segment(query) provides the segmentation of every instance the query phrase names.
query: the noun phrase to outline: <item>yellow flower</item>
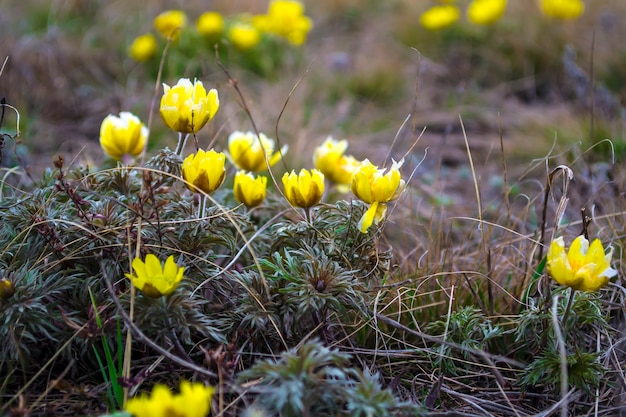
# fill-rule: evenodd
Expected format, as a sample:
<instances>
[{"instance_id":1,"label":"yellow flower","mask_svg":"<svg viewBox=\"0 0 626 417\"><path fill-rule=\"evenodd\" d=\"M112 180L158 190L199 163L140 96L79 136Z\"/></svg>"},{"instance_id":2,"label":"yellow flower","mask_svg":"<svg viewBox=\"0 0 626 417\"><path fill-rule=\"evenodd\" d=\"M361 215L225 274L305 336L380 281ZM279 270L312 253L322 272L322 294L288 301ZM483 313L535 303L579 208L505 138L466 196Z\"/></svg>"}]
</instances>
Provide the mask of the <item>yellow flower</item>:
<instances>
[{"instance_id":1,"label":"yellow flower","mask_svg":"<svg viewBox=\"0 0 626 417\"><path fill-rule=\"evenodd\" d=\"M210 194L221 186L225 177L225 154L221 152L218 153L211 149L207 153L203 150L198 150L195 154L191 154L183 161L182 168L183 179L188 182L187 187L194 192Z\"/></svg>"},{"instance_id":2,"label":"yellow flower","mask_svg":"<svg viewBox=\"0 0 626 417\"><path fill-rule=\"evenodd\" d=\"M210 39L217 38L222 34L224 26L224 18L220 13L216 12L206 12L201 15L197 20L196 25L197 30L199 34Z\"/></svg>"},{"instance_id":3,"label":"yellow flower","mask_svg":"<svg viewBox=\"0 0 626 417\"><path fill-rule=\"evenodd\" d=\"M386 203L397 198L405 188L405 183L400 174L399 169L403 161L398 163L394 161L390 170L385 174L383 169L379 169L368 160L365 159L353 175L351 187L353 193L360 199L366 203L370 204L370 206L359 222L358 227L361 232L366 233L372 223L378 224L385 216L386 212Z\"/></svg>"},{"instance_id":4,"label":"yellow flower","mask_svg":"<svg viewBox=\"0 0 626 417\"><path fill-rule=\"evenodd\" d=\"M285 173L282 178L284 189L286 199L294 206L307 209L317 204L321 200L324 190L324 176L318 169L312 169L310 172L303 168L298 175L292 169L291 173Z\"/></svg>"},{"instance_id":5,"label":"yellow flower","mask_svg":"<svg viewBox=\"0 0 626 417\"><path fill-rule=\"evenodd\" d=\"M251 49L259 43L261 39L261 33L253 26L246 23L240 23L233 24L229 31L228 36L232 44L238 49L243 51Z\"/></svg>"},{"instance_id":6,"label":"yellow flower","mask_svg":"<svg viewBox=\"0 0 626 417\"><path fill-rule=\"evenodd\" d=\"M267 17L264 24L267 31L284 38L292 44L298 46L303 44L306 40L306 38L313 25L311 19L304 15L304 6L300 1L292 0L273 0L269 5Z\"/></svg>"},{"instance_id":7,"label":"yellow flower","mask_svg":"<svg viewBox=\"0 0 626 417\"><path fill-rule=\"evenodd\" d=\"M160 104L160 113L165 124L173 130L178 132L187 134L198 132L207 122L213 118L219 107L219 99L217 90L211 89L208 94L201 81L194 80L193 85L190 80L185 78L181 78L176 85L171 87L163 83L164 92Z\"/></svg>"},{"instance_id":8,"label":"yellow flower","mask_svg":"<svg viewBox=\"0 0 626 417\"><path fill-rule=\"evenodd\" d=\"M572 243L567 254L565 250L564 239L560 237L552 241L547 256L547 271L559 284L571 287L574 290L595 291L606 285L611 277L616 275L617 271L610 266L613 251L611 247L607 254L600 240L596 238L589 246L589 241L581 234Z\"/></svg>"},{"instance_id":9,"label":"yellow flower","mask_svg":"<svg viewBox=\"0 0 626 417\"><path fill-rule=\"evenodd\" d=\"M585 6L582 0L539 0L542 13L546 16L565 20L570 19L575 19L584 14Z\"/></svg>"},{"instance_id":10,"label":"yellow flower","mask_svg":"<svg viewBox=\"0 0 626 417\"><path fill-rule=\"evenodd\" d=\"M264 200L266 196L267 178L263 176L258 176L255 178L251 173L247 173L244 171L239 171L235 174L233 190L235 198L237 202L245 204L249 208L255 207L261 204Z\"/></svg>"},{"instance_id":11,"label":"yellow flower","mask_svg":"<svg viewBox=\"0 0 626 417\"><path fill-rule=\"evenodd\" d=\"M180 387L180 393L175 395L166 386L158 384L154 386L150 396L145 394L128 400L125 409L127 412L135 417L169 417L173 416L182 417L207 417L210 411L211 399L215 391L213 387L205 386L201 383L191 383L187 381L182 381Z\"/></svg>"},{"instance_id":12,"label":"yellow flower","mask_svg":"<svg viewBox=\"0 0 626 417\"><path fill-rule=\"evenodd\" d=\"M473 23L479 25L489 25L494 23L501 18L505 11L507 6L507 0L474 0L469 4L467 12L468 19Z\"/></svg>"},{"instance_id":13,"label":"yellow flower","mask_svg":"<svg viewBox=\"0 0 626 417\"><path fill-rule=\"evenodd\" d=\"M157 298L162 296L171 294L176 288L183 278L184 267L180 267L175 263L173 255L169 256L163 266L157 257L152 254L148 254L145 259L145 263L139 258L135 258L132 263L134 271L134 275L126 273L125 276L130 279L133 285L144 293L147 297Z\"/></svg>"},{"instance_id":14,"label":"yellow flower","mask_svg":"<svg viewBox=\"0 0 626 417\"><path fill-rule=\"evenodd\" d=\"M174 40L178 39L183 27L185 27L187 20L186 14L180 10L168 10L158 15L154 20L154 26L158 33L166 39L170 39Z\"/></svg>"},{"instance_id":15,"label":"yellow flower","mask_svg":"<svg viewBox=\"0 0 626 417\"><path fill-rule=\"evenodd\" d=\"M425 28L432 31L443 29L452 25L460 18L460 12L458 7L453 5L436 5L423 12L420 17L420 24Z\"/></svg>"},{"instance_id":16,"label":"yellow flower","mask_svg":"<svg viewBox=\"0 0 626 417\"><path fill-rule=\"evenodd\" d=\"M100 129L100 143L105 153L115 160L122 160L128 157L137 157L142 153L146 144L148 135L148 130L138 117L129 112L120 112L119 117L111 114L103 119Z\"/></svg>"},{"instance_id":17,"label":"yellow flower","mask_svg":"<svg viewBox=\"0 0 626 417\"><path fill-rule=\"evenodd\" d=\"M133 59L139 62L143 62L147 61L152 58L155 54L157 49L157 41L155 37L150 33L135 38L131 44L128 49L128 55Z\"/></svg>"},{"instance_id":18,"label":"yellow flower","mask_svg":"<svg viewBox=\"0 0 626 417\"><path fill-rule=\"evenodd\" d=\"M256 134L250 131L248 132L235 131L229 135L228 142L230 156L234 165L243 170L257 172L266 170L270 167L276 164L287 151L288 147L286 145L282 147L280 151L274 152L275 146L274 140L270 139L263 133L259 133L258 139Z\"/></svg>"},{"instance_id":19,"label":"yellow flower","mask_svg":"<svg viewBox=\"0 0 626 417\"><path fill-rule=\"evenodd\" d=\"M0 300L6 300L12 297L15 293L15 287L13 283L8 279L7 278L4 278L0 279Z\"/></svg>"},{"instance_id":20,"label":"yellow flower","mask_svg":"<svg viewBox=\"0 0 626 417\"><path fill-rule=\"evenodd\" d=\"M337 141L331 137L328 137L323 144L315 148L313 159L314 166L323 173L326 178L335 183L341 185L350 185L352 176L361 163L351 156L343 156L348 146L347 140Z\"/></svg>"}]
</instances>

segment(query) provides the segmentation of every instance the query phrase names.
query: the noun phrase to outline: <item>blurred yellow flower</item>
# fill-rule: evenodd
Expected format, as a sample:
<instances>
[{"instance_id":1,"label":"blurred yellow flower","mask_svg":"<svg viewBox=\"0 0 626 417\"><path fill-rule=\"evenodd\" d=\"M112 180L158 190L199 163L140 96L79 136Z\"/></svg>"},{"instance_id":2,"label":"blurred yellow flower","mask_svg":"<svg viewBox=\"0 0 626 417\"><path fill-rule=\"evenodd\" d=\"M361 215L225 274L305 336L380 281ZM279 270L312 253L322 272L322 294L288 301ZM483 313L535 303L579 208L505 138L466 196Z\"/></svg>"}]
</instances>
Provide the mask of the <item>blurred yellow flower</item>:
<instances>
[{"instance_id":1,"label":"blurred yellow flower","mask_svg":"<svg viewBox=\"0 0 626 417\"><path fill-rule=\"evenodd\" d=\"M344 153L348 146L348 142L344 140L337 141L331 137L328 137L323 144L314 149L313 159L314 166L323 173L326 178L339 185L350 185L352 176L361 163L352 156L345 156Z\"/></svg>"},{"instance_id":2,"label":"blurred yellow flower","mask_svg":"<svg viewBox=\"0 0 626 417\"><path fill-rule=\"evenodd\" d=\"M148 297L157 298L162 296L171 294L176 288L183 278L184 267L180 267L175 263L173 255L169 256L163 266L157 257L153 254L148 254L145 259L145 263L139 258L135 258L132 263L135 275L126 273L125 276L131 280L132 284Z\"/></svg>"},{"instance_id":3,"label":"blurred yellow flower","mask_svg":"<svg viewBox=\"0 0 626 417\"><path fill-rule=\"evenodd\" d=\"M166 39L170 39L175 40L179 38L182 30L185 26L187 21L187 16L182 10L169 10L159 14L154 20L154 27L160 35Z\"/></svg>"},{"instance_id":4,"label":"blurred yellow flower","mask_svg":"<svg viewBox=\"0 0 626 417\"><path fill-rule=\"evenodd\" d=\"M207 92L201 81L194 80L193 84L189 79L181 78L176 85L171 87L163 83L164 92L160 104L160 113L166 125L176 132L184 133L188 134L198 132L207 122L213 118L219 107L219 99L217 90L213 89Z\"/></svg>"},{"instance_id":5,"label":"blurred yellow flower","mask_svg":"<svg viewBox=\"0 0 626 417\"><path fill-rule=\"evenodd\" d=\"M540 8L543 14L548 17L566 20L571 19L575 19L584 14L585 6L582 0L540 0Z\"/></svg>"},{"instance_id":6,"label":"blurred yellow flower","mask_svg":"<svg viewBox=\"0 0 626 417\"><path fill-rule=\"evenodd\" d=\"M547 271L559 284L571 287L574 290L595 291L605 286L614 275L618 272L610 266L613 252L612 246L606 254L600 239L595 239L589 246L589 241L581 234L571 244L569 251L565 251L564 238L560 237L552 241L547 256Z\"/></svg>"},{"instance_id":7,"label":"blurred yellow flower","mask_svg":"<svg viewBox=\"0 0 626 417\"><path fill-rule=\"evenodd\" d=\"M386 203L395 199L401 194L405 187L405 183L400 174L399 169L404 161L396 162L394 161L392 166L386 174L384 173L385 169L379 169L368 160L366 158L353 175L351 187L352 192L360 199L366 203L371 205L360 220L358 225L359 229L362 233L366 233L372 223L378 224L385 217L386 211Z\"/></svg>"},{"instance_id":8,"label":"blurred yellow flower","mask_svg":"<svg viewBox=\"0 0 626 417\"><path fill-rule=\"evenodd\" d=\"M293 170L289 173L285 173L282 178L284 189L286 199L294 206L307 209L317 204L321 199L324 192L324 176L318 169L312 169L310 172L305 169L301 169L300 173L296 174Z\"/></svg>"},{"instance_id":9,"label":"blurred yellow flower","mask_svg":"<svg viewBox=\"0 0 626 417\"><path fill-rule=\"evenodd\" d=\"M196 27L199 34L207 38L212 39L220 37L223 31L224 27L224 18L220 13L216 12L206 12L199 16L196 22Z\"/></svg>"},{"instance_id":10,"label":"blurred yellow flower","mask_svg":"<svg viewBox=\"0 0 626 417\"><path fill-rule=\"evenodd\" d=\"M148 136L148 130L138 117L129 112L122 112L117 116L110 114L102 121L100 129L100 143L105 153L114 159L129 162L126 159L139 156L144 150Z\"/></svg>"},{"instance_id":11,"label":"blurred yellow flower","mask_svg":"<svg viewBox=\"0 0 626 417\"><path fill-rule=\"evenodd\" d=\"M429 30L439 30L450 26L458 20L460 16L460 12L458 7L453 5L447 5L437 5L430 8L421 14L420 19L420 24L425 28Z\"/></svg>"},{"instance_id":12,"label":"blurred yellow flower","mask_svg":"<svg viewBox=\"0 0 626 417\"><path fill-rule=\"evenodd\" d=\"M267 178L263 176L258 176L255 178L253 174L241 170L235 174L233 190L236 201L243 204L248 208L256 207L262 203L266 196Z\"/></svg>"},{"instance_id":13,"label":"blurred yellow flower","mask_svg":"<svg viewBox=\"0 0 626 417\"><path fill-rule=\"evenodd\" d=\"M128 55L133 59L139 62L143 62L147 61L152 58L155 54L157 49L157 41L155 37L150 33L135 38L131 44L128 49Z\"/></svg>"},{"instance_id":14,"label":"blurred yellow flower","mask_svg":"<svg viewBox=\"0 0 626 417\"><path fill-rule=\"evenodd\" d=\"M211 399L214 393L215 389L209 386L205 386L201 383L191 383L187 381L182 381L180 385L180 394L173 394L168 387L158 384L153 387L151 395L142 394L141 396L129 399L124 410L135 417L207 417L210 411Z\"/></svg>"},{"instance_id":15,"label":"blurred yellow flower","mask_svg":"<svg viewBox=\"0 0 626 417\"><path fill-rule=\"evenodd\" d=\"M252 25L240 22L232 25L229 31L228 36L231 43L238 49L243 51L251 49L259 43L261 39L261 33Z\"/></svg>"},{"instance_id":16,"label":"blurred yellow flower","mask_svg":"<svg viewBox=\"0 0 626 417\"><path fill-rule=\"evenodd\" d=\"M194 154L191 154L183 160L182 169L183 178L188 182L187 186L191 191L199 193L202 192L209 194L218 189L225 179L225 154L221 152L216 152L212 149L207 152L201 149Z\"/></svg>"},{"instance_id":17,"label":"blurred yellow flower","mask_svg":"<svg viewBox=\"0 0 626 417\"><path fill-rule=\"evenodd\" d=\"M287 151L288 147L286 145L282 147L280 151L274 152L275 146L274 140L270 139L263 133L259 133L258 139L256 134L250 131L248 132L235 131L229 135L228 141L229 153L233 163L240 169L248 171L257 172L266 170L270 167L276 164Z\"/></svg>"},{"instance_id":18,"label":"blurred yellow flower","mask_svg":"<svg viewBox=\"0 0 626 417\"><path fill-rule=\"evenodd\" d=\"M306 38L313 25L312 20L304 15L304 6L300 1L292 0L272 0L269 6L267 17L264 22L265 30L284 38L292 44L298 46L303 44L306 40Z\"/></svg>"},{"instance_id":19,"label":"blurred yellow flower","mask_svg":"<svg viewBox=\"0 0 626 417\"><path fill-rule=\"evenodd\" d=\"M15 289L14 285L10 280L6 278L2 278L1 280L0 278L0 300L6 300L12 297L15 293Z\"/></svg>"},{"instance_id":20,"label":"blurred yellow flower","mask_svg":"<svg viewBox=\"0 0 626 417\"><path fill-rule=\"evenodd\" d=\"M467 11L467 18L473 23L479 25L489 25L494 23L502 17L507 7L507 0L474 0L469 5Z\"/></svg>"}]
</instances>

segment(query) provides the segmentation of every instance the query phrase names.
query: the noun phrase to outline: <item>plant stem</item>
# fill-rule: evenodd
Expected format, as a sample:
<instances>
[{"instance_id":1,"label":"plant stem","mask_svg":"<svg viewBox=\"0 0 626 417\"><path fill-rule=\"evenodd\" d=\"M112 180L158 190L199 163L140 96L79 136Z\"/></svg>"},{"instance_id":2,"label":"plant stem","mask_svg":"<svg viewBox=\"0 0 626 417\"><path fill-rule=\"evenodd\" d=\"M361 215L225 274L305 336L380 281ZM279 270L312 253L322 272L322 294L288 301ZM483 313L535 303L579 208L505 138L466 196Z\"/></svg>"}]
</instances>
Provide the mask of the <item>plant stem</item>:
<instances>
[{"instance_id":1,"label":"plant stem","mask_svg":"<svg viewBox=\"0 0 626 417\"><path fill-rule=\"evenodd\" d=\"M206 201L207 199L205 195L204 194L200 194L200 198L197 217L200 219L204 217L204 214L206 210Z\"/></svg>"},{"instance_id":2,"label":"plant stem","mask_svg":"<svg viewBox=\"0 0 626 417\"><path fill-rule=\"evenodd\" d=\"M565 330L567 329L567 325L566 321L569 315L573 302L575 291L574 289L570 288L569 296L565 311L564 312L562 320L563 328Z\"/></svg>"},{"instance_id":3,"label":"plant stem","mask_svg":"<svg viewBox=\"0 0 626 417\"><path fill-rule=\"evenodd\" d=\"M187 141L189 135L179 132L179 138L177 146L175 152L178 156L182 157L182 153Z\"/></svg>"}]
</instances>

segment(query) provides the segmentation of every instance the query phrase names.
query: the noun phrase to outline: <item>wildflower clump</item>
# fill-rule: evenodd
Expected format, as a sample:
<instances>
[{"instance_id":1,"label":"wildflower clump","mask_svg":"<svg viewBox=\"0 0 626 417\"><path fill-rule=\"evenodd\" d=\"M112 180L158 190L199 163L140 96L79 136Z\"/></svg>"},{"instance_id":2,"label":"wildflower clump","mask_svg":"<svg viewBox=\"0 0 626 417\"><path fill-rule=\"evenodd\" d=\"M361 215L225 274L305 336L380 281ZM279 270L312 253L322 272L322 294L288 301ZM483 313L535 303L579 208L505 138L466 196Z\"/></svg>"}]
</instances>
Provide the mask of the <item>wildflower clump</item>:
<instances>
[{"instance_id":1,"label":"wildflower clump","mask_svg":"<svg viewBox=\"0 0 626 417\"><path fill-rule=\"evenodd\" d=\"M158 258L153 254L148 254L145 259L145 262L139 258L135 258L132 263L134 274L125 273L126 277L130 279L133 285L141 291L145 295L152 298L156 298L173 293L176 288L183 278L184 267L180 267L175 263L173 255L169 256L163 266Z\"/></svg>"},{"instance_id":2,"label":"wildflower clump","mask_svg":"<svg viewBox=\"0 0 626 417\"><path fill-rule=\"evenodd\" d=\"M144 394L138 397L132 398L126 404L125 410L135 417L207 417L211 408L211 399L215 391L213 387L205 385L201 383L191 383L187 381L182 381L180 385L180 393L174 395L167 386L158 384L154 386L150 396Z\"/></svg>"},{"instance_id":3,"label":"wildflower clump","mask_svg":"<svg viewBox=\"0 0 626 417\"><path fill-rule=\"evenodd\" d=\"M102 121L100 129L100 144L106 154L116 160L123 160L139 156L143 151L146 145L148 136L148 129L140 120L137 116L129 112L122 112L117 116L110 114Z\"/></svg>"},{"instance_id":4,"label":"wildflower clump","mask_svg":"<svg viewBox=\"0 0 626 417\"><path fill-rule=\"evenodd\" d=\"M304 3L294 0L271 0L265 14L251 15L244 11L231 16L223 14L215 10L208 10L199 15L192 26L188 27L186 13L182 10L167 10L156 16L153 23L155 30L162 40L161 45L165 47L164 42L175 41L170 45L168 59L187 66L201 53L212 54L219 52L221 59L240 66L266 77L275 77L287 54L304 44L313 26L313 20L304 14ZM128 50L128 56L139 62L147 62L153 57L159 45L154 36L148 34L137 38ZM157 67L153 65L152 70L157 71Z\"/></svg>"},{"instance_id":5,"label":"wildflower clump","mask_svg":"<svg viewBox=\"0 0 626 417\"><path fill-rule=\"evenodd\" d=\"M576 290L589 291L596 291L605 286L613 276L617 274L616 270L611 267L613 248L606 252L600 240L596 238L590 245L588 240L581 234L572 243L568 251L566 251L563 237L558 237L552 241L547 256L547 270L551 277L560 284Z\"/></svg>"},{"instance_id":6,"label":"wildflower clump","mask_svg":"<svg viewBox=\"0 0 626 417\"><path fill-rule=\"evenodd\" d=\"M269 5L267 14L255 16L254 20L255 26L264 32L272 34L285 39L292 45L301 46L306 40L307 36L313 25L312 20L308 17L304 15L304 5L300 1L292 0L272 0Z\"/></svg>"}]
</instances>

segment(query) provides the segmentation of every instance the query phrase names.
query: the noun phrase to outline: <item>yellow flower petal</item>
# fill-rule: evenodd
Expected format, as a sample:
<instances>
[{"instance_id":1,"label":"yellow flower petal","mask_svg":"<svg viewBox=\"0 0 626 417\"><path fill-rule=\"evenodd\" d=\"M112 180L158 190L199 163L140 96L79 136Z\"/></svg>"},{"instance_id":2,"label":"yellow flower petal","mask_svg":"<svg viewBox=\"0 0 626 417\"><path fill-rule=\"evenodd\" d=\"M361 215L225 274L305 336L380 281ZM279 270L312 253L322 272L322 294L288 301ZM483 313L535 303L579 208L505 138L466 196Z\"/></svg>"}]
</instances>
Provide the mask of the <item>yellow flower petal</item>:
<instances>
[{"instance_id":1,"label":"yellow flower petal","mask_svg":"<svg viewBox=\"0 0 626 417\"><path fill-rule=\"evenodd\" d=\"M224 20L223 16L219 13L215 12L206 12L201 15L197 20L196 24L196 28L199 34L207 38L211 39L219 37L222 33L224 28Z\"/></svg>"},{"instance_id":2,"label":"yellow flower petal","mask_svg":"<svg viewBox=\"0 0 626 417\"><path fill-rule=\"evenodd\" d=\"M135 38L131 44L128 49L128 55L136 61L140 62L144 62L149 60L155 55L158 46L156 38L152 34L148 33Z\"/></svg>"},{"instance_id":3,"label":"yellow flower petal","mask_svg":"<svg viewBox=\"0 0 626 417\"><path fill-rule=\"evenodd\" d=\"M267 178L263 176L257 176L256 178L251 174L244 171L238 171L235 176L233 188L234 196L237 202L244 204L249 208L255 207L261 204L264 200L266 196Z\"/></svg>"},{"instance_id":4,"label":"yellow flower petal","mask_svg":"<svg viewBox=\"0 0 626 417\"><path fill-rule=\"evenodd\" d=\"M324 176L319 170L313 169L309 171L303 168L298 175L293 170L289 173L284 174L282 179L286 199L294 206L307 209L317 204L321 200L324 190Z\"/></svg>"},{"instance_id":5,"label":"yellow flower petal","mask_svg":"<svg viewBox=\"0 0 626 417\"><path fill-rule=\"evenodd\" d=\"M583 0L540 0L540 8L543 14L548 17L566 20L575 19L582 15L585 10L585 6Z\"/></svg>"},{"instance_id":6,"label":"yellow flower petal","mask_svg":"<svg viewBox=\"0 0 626 417\"><path fill-rule=\"evenodd\" d=\"M164 93L161 99L160 108L160 113L164 123L174 131L187 134L198 132L207 122L213 118L219 107L219 98L216 90L212 89L207 93L201 81L196 80L192 83L189 79L181 78L176 85L171 87L163 83Z\"/></svg>"},{"instance_id":7,"label":"yellow flower petal","mask_svg":"<svg viewBox=\"0 0 626 417\"><path fill-rule=\"evenodd\" d=\"M588 241L582 234L572 242L568 251L566 253L563 237L552 240L547 256L547 271L559 284L568 286L575 290L596 291L606 285L611 277L618 273L610 265L612 253L612 249L606 254L600 241L596 239L590 246Z\"/></svg>"},{"instance_id":8,"label":"yellow flower petal","mask_svg":"<svg viewBox=\"0 0 626 417\"><path fill-rule=\"evenodd\" d=\"M213 192L219 188L225 179L225 161L226 157L224 153L216 152L212 149L208 151L199 150L194 154L190 154L183 162L182 167L183 179L192 184L186 184L189 189L194 192L202 192L209 194Z\"/></svg>"},{"instance_id":9,"label":"yellow flower petal","mask_svg":"<svg viewBox=\"0 0 626 417\"><path fill-rule=\"evenodd\" d=\"M473 23L479 25L489 25L494 23L500 19L506 10L507 0L473 0L468 7L467 14L469 20Z\"/></svg>"},{"instance_id":10,"label":"yellow flower petal","mask_svg":"<svg viewBox=\"0 0 626 417\"><path fill-rule=\"evenodd\" d=\"M274 153L275 146L275 142L262 133L258 136L252 132L246 132L234 131L229 135L228 142L230 159L239 169L247 171L260 172L268 169L268 163L270 167L278 162L287 151L287 146L282 147L280 152ZM270 160L266 163L266 156Z\"/></svg>"},{"instance_id":11,"label":"yellow flower petal","mask_svg":"<svg viewBox=\"0 0 626 417\"><path fill-rule=\"evenodd\" d=\"M138 117L128 112L121 112L119 116L109 115L103 120L100 129L100 144L107 155L116 160L122 160L126 157L138 157L143 151L147 142L148 134L148 130L139 119Z\"/></svg>"},{"instance_id":12,"label":"yellow flower petal","mask_svg":"<svg viewBox=\"0 0 626 417\"><path fill-rule=\"evenodd\" d=\"M169 10L159 14L154 20L154 26L157 31L163 38L175 40L179 38L182 30L185 27L187 19L186 14L180 10Z\"/></svg>"},{"instance_id":13,"label":"yellow flower petal","mask_svg":"<svg viewBox=\"0 0 626 417\"><path fill-rule=\"evenodd\" d=\"M377 211L379 203L375 201L370 206L366 211L359 221L357 226L362 233L366 233L369 228L373 224Z\"/></svg>"},{"instance_id":14,"label":"yellow flower petal","mask_svg":"<svg viewBox=\"0 0 626 417\"><path fill-rule=\"evenodd\" d=\"M457 6L451 5L436 5L423 12L420 18L420 24L425 28L429 30L440 30L450 26L458 20L460 16L460 12Z\"/></svg>"},{"instance_id":15,"label":"yellow flower petal","mask_svg":"<svg viewBox=\"0 0 626 417\"><path fill-rule=\"evenodd\" d=\"M136 257L131 263L136 275L129 274L125 274L131 281L134 286L140 290L147 296L156 298L165 295L171 294L183 278L184 267L178 267L174 261L173 256L168 257L165 263L165 267L162 266L160 261L153 253L146 256L145 262Z\"/></svg>"}]
</instances>

